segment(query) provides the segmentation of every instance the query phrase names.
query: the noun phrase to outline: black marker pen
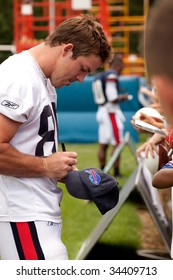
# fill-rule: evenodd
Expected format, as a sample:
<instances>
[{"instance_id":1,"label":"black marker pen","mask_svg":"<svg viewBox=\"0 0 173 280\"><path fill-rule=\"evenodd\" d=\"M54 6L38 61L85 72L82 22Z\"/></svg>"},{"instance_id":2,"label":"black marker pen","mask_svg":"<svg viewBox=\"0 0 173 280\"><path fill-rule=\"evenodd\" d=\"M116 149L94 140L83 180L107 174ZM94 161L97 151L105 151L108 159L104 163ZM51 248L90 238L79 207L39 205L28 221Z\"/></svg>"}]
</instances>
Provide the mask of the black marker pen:
<instances>
[{"instance_id":1,"label":"black marker pen","mask_svg":"<svg viewBox=\"0 0 173 280\"><path fill-rule=\"evenodd\" d=\"M62 151L65 152L66 150L66 148L64 142L61 142Z\"/></svg>"}]
</instances>

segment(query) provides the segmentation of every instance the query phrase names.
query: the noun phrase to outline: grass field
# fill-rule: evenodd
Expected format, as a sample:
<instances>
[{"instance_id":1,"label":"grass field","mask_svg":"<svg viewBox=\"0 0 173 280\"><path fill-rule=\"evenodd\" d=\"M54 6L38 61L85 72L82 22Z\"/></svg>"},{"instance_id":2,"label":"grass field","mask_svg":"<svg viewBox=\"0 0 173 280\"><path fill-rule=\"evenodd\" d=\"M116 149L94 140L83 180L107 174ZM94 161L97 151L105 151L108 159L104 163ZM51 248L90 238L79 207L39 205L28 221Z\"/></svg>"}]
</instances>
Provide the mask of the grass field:
<instances>
[{"instance_id":1,"label":"grass field","mask_svg":"<svg viewBox=\"0 0 173 280\"><path fill-rule=\"evenodd\" d=\"M121 208L118 213L92 250L88 255L87 259L110 259L112 255L114 259L136 259L136 251L140 245L139 231L141 226L139 217L137 213L137 205L141 202L136 190L134 190ZM61 184L62 189L63 187L64 195L61 207L62 208L63 228L62 238L67 247L69 255L69 259L75 259L76 256L83 242L92 231L99 221L102 216L94 203L88 203L82 200L74 198L67 193L65 186ZM97 153L98 149L98 144L66 144L67 150L76 151L78 154L78 170L87 167L98 167ZM120 187L122 187L136 166L135 160L128 146L125 146L121 154L122 158L121 163L121 172L124 177L118 180ZM110 170L110 174L112 174L112 170Z\"/></svg>"}]
</instances>

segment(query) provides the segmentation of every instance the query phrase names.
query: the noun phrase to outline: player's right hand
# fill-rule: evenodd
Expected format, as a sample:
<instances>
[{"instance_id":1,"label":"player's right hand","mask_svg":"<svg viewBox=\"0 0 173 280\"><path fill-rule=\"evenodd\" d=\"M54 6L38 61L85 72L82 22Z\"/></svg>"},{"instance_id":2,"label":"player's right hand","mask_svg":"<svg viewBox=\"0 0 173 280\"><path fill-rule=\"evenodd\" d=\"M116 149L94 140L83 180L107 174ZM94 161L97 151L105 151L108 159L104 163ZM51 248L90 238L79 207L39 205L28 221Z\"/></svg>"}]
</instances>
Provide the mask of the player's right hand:
<instances>
[{"instance_id":1,"label":"player's right hand","mask_svg":"<svg viewBox=\"0 0 173 280\"><path fill-rule=\"evenodd\" d=\"M47 163L46 172L46 176L50 178L51 179L57 179L57 181L61 181L67 175L69 171L74 170L74 166L76 166L77 162L77 153L75 152L71 152L67 151L69 152L57 152L51 155L46 158Z\"/></svg>"}]
</instances>

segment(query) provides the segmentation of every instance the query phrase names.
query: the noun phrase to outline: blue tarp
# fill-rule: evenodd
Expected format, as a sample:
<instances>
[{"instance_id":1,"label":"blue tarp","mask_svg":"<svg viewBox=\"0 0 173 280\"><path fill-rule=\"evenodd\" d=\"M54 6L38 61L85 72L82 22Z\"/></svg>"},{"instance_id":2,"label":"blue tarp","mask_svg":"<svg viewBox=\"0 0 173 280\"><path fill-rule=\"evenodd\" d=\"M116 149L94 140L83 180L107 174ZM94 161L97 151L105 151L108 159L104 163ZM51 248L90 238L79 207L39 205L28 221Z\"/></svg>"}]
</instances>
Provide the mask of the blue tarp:
<instances>
[{"instance_id":1,"label":"blue tarp","mask_svg":"<svg viewBox=\"0 0 173 280\"><path fill-rule=\"evenodd\" d=\"M96 116L97 106L94 102L92 90L92 86L93 76L89 76L85 78L84 83L75 82L69 86L65 86L60 89L57 89L57 94L58 104L57 108L59 128L59 140L62 141L72 143L98 143L98 125L96 121ZM129 131L134 141L138 143L138 134L131 124L130 121L132 117L135 113L141 106L138 100L138 93L140 81L140 77L126 76L119 76L120 93L127 93L133 95L133 99L130 101L121 103L121 107L123 111L126 118L125 128L125 132Z\"/></svg>"}]
</instances>

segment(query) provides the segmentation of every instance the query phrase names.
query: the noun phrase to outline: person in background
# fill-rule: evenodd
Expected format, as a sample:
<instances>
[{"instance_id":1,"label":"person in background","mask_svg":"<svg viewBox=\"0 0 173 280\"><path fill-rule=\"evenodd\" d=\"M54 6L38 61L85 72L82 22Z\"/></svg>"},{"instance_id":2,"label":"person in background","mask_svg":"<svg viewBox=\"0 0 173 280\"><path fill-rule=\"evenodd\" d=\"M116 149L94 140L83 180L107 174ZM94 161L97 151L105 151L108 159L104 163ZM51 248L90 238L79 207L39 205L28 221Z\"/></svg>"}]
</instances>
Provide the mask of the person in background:
<instances>
[{"instance_id":1,"label":"person in background","mask_svg":"<svg viewBox=\"0 0 173 280\"><path fill-rule=\"evenodd\" d=\"M116 54L110 64L110 68L107 70L100 73L95 76L92 86L95 103L98 105L98 109L96 117L98 124L98 140L99 144L98 157L100 168L103 169L105 168L107 157L107 151L110 144L112 147L112 154L118 146L122 141L124 132L124 127L125 117L119 105L120 102L128 100L129 97L127 93L118 95L119 86L118 81L119 76L123 69L123 60L121 54ZM113 166L114 172L114 177L121 177L120 168L120 155L115 162Z\"/></svg>"},{"instance_id":2,"label":"person in background","mask_svg":"<svg viewBox=\"0 0 173 280\"><path fill-rule=\"evenodd\" d=\"M172 14L173 10L173 2L170 0L163 1L157 1L150 13L147 22L146 26L145 39L145 44L146 62L147 70L151 78L154 79L155 85L157 88L157 94L165 115L169 124L169 125L173 126L173 71L172 67L173 53L172 43L170 39L173 35L173 30L169 28L171 27L173 22Z\"/></svg>"},{"instance_id":3,"label":"person in background","mask_svg":"<svg viewBox=\"0 0 173 280\"><path fill-rule=\"evenodd\" d=\"M157 1L151 10L147 20L145 34L145 53L147 70L151 78L154 79L157 90L158 97L165 114L165 116L171 128L173 128L173 66L172 68L173 60L173 30L171 27L173 24L173 0L165 0L163 1ZM165 167L159 171L155 175L153 179L153 186L160 188L171 187L171 191L173 184L171 163L167 163ZM172 259L173 257L173 239L172 237L171 254ZM172 212L173 210L173 203L172 205ZM172 193L172 199L173 197L173 191Z\"/></svg>"},{"instance_id":4,"label":"person in background","mask_svg":"<svg viewBox=\"0 0 173 280\"><path fill-rule=\"evenodd\" d=\"M57 181L62 182L68 173L74 169L77 163L77 153L73 151L58 151L58 133L56 113L56 89L67 86L76 81L83 82L85 76L102 66L112 56L112 52L101 25L89 14L85 14L67 19L58 26L55 31L46 38L44 42L30 49L10 57L0 65L0 255L2 259L11 260L43 260L68 259L68 254L65 246L61 240L62 219L60 206L62 198L62 189L57 186Z\"/></svg>"}]
</instances>

